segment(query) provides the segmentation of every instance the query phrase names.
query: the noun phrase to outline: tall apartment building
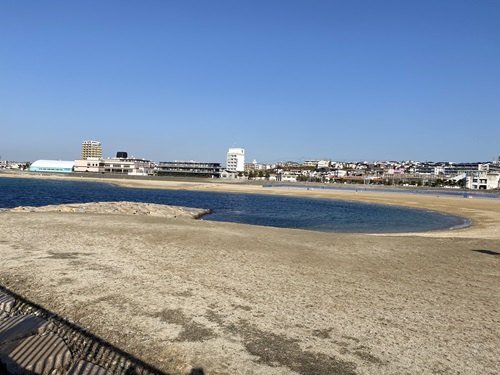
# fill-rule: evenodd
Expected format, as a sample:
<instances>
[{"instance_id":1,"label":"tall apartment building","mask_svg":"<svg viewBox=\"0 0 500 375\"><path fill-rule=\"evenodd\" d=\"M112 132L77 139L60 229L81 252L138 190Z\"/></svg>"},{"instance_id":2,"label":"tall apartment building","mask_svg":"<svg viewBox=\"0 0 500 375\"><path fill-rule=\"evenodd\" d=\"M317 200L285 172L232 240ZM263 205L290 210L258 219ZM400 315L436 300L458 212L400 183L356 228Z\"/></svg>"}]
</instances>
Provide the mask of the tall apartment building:
<instances>
[{"instance_id":1,"label":"tall apartment building","mask_svg":"<svg viewBox=\"0 0 500 375\"><path fill-rule=\"evenodd\" d=\"M244 172L245 164L245 150L242 148L230 148L227 154L226 170L228 171L235 172Z\"/></svg>"},{"instance_id":2,"label":"tall apartment building","mask_svg":"<svg viewBox=\"0 0 500 375\"><path fill-rule=\"evenodd\" d=\"M83 141L82 143L81 154L81 158L82 160L86 160L88 158L98 158L98 159L102 158L102 146L100 142L96 141Z\"/></svg>"}]
</instances>

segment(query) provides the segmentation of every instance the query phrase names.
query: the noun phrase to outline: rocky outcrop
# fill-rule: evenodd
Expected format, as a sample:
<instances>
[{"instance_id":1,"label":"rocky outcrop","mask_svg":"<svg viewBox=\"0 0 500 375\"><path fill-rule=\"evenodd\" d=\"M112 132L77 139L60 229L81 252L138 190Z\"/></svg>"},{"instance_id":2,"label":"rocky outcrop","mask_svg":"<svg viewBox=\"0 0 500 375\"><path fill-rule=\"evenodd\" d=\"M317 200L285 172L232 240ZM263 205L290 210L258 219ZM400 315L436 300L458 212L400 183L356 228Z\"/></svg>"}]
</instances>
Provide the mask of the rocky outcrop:
<instances>
[{"instance_id":1,"label":"rocky outcrop","mask_svg":"<svg viewBox=\"0 0 500 375\"><path fill-rule=\"evenodd\" d=\"M10 209L5 209L4 212L63 212L109 214L134 215L143 215L170 218L191 218L195 219L211 212L209 209L204 209L165 205L149 203L127 202L98 202L74 204L51 205L39 207L26 206L22 206Z\"/></svg>"}]
</instances>

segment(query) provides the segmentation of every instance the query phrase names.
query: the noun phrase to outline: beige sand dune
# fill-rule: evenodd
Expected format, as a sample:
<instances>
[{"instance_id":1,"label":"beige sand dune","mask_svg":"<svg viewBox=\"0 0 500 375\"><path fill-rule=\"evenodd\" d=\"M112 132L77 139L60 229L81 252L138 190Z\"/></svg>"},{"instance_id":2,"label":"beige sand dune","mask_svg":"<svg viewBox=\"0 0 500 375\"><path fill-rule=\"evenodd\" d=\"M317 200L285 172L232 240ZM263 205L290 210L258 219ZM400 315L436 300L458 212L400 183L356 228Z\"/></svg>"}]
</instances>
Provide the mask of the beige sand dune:
<instances>
[{"instance_id":1,"label":"beige sand dune","mask_svg":"<svg viewBox=\"0 0 500 375\"><path fill-rule=\"evenodd\" d=\"M500 203L495 200L347 191L266 189L242 184L132 181L111 181L132 186L295 195L354 200L430 209L470 217L474 225L463 230L390 235L337 234L244 225L178 218L70 213L0 212L0 284L71 320L126 351L172 374L185 374L196 366L211 374L497 374L500 367Z\"/></svg>"}]
</instances>

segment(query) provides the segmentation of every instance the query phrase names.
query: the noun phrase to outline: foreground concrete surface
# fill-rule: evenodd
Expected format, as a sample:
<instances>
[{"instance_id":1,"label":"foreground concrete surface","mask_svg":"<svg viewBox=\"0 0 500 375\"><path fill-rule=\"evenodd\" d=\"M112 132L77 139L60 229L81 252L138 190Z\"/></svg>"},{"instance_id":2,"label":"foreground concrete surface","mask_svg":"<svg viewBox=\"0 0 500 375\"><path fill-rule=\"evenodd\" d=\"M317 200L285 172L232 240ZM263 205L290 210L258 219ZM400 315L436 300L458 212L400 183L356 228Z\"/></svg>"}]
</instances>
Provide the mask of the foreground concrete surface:
<instances>
[{"instance_id":1,"label":"foreground concrete surface","mask_svg":"<svg viewBox=\"0 0 500 375\"><path fill-rule=\"evenodd\" d=\"M187 374L194 368L201 368L208 374L497 374L500 367L500 204L492 200L404 196L393 194L353 194L340 199L356 199L437 209L470 217L476 225L460 231L394 235L333 234L171 218L70 213L0 213L0 284L60 315L127 352L170 374Z\"/></svg>"},{"instance_id":2,"label":"foreground concrete surface","mask_svg":"<svg viewBox=\"0 0 500 375\"><path fill-rule=\"evenodd\" d=\"M160 371L116 348L109 343L103 341L61 317L27 300L11 291L6 291L5 287L0 287L0 374L41 375L96 375L129 374L154 375Z\"/></svg>"}]
</instances>

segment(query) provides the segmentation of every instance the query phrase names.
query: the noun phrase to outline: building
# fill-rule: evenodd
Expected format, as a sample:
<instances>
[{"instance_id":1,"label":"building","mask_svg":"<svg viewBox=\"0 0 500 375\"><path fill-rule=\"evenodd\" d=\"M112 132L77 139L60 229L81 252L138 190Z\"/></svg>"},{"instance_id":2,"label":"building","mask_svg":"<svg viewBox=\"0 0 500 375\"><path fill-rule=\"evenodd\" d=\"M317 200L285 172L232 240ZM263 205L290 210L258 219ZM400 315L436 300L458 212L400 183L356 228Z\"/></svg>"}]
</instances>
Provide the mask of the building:
<instances>
[{"instance_id":1,"label":"building","mask_svg":"<svg viewBox=\"0 0 500 375\"><path fill-rule=\"evenodd\" d=\"M477 189L481 190L500 189L500 172L477 171L477 172L467 174L466 181L466 187L469 189Z\"/></svg>"},{"instance_id":2,"label":"building","mask_svg":"<svg viewBox=\"0 0 500 375\"><path fill-rule=\"evenodd\" d=\"M35 172L46 172L67 173L72 173L74 170L74 161L49 160L37 160L30 165L29 170Z\"/></svg>"},{"instance_id":3,"label":"building","mask_svg":"<svg viewBox=\"0 0 500 375\"><path fill-rule=\"evenodd\" d=\"M24 162L0 160L0 169L18 169L22 170L29 169L30 162Z\"/></svg>"},{"instance_id":4,"label":"building","mask_svg":"<svg viewBox=\"0 0 500 375\"><path fill-rule=\"evenodd\" d=\"M276 164L270 164L258 163L255 159L250 163L246 163L244 164L244 168L245 172L256 171L262 171L271 170L276 168Z\"/></svg>"},{"instance_id":5,"label":"building","mask_svg":"<svg viewBox=\"0 0 500 375\"><path fill-rule=\"evenodd\" d=\"M171 162L160 162L157 166L157 174L160 175L174 176L185 177L204 177L219 178L221 174L221 163L213 163L190 161L173 161Z\"/></svg>"},{"instance_id":6,"label":"building","mask_svg":"<svg viewBox=\"0 0 500 375\"><path fill-rule=\"evenodd\" d=\"M75 168L75 172L83 173L87 172L102 173L114 173L134 175L153 175L155 166L152 161L144 159L132 157L128 158L126 152L120 151L115 158L104 159L96 157L89 157L85 159L77 160L74 161Z\"/></svg>"},{"instance_id":7,"label":"building","mask_svg":"<svg viewBox=\"0 0 500 375\"><path fill-rule=\"evenodd\" d=\"M331 164L331 161L327 160L319 160L317 164L317 168L330 168Z\"/></svg>"},{"instance_id":8,"label":"building","mask_svg":"<svg viewBox=\"0 0 500 375\"><path fill-rule=\"evenodd\" d=\"M318 165L319 161L320 160L305 160L303 163L304 166L315 167Z\"/></svg>"},{"instance_id":9,"label":"building","mask_svg":"<svg viewBox=\"0 0 500 375\"><path fill-rule=\"evenodd\" d=\"M116 173L134 175L153 175L154 171L154 164L152 161L144 159L131 157L132 158L120 158L104 159L104 173Z\"/></svg>"},{"instance_id":10,"label":"building","mask_svg":"<svg viewBox=\"0 0 500 375\"><path fill-rule=\"evenodd\" d=\"M226 166L226 170L232 172L244 172L245 168L245 150L242 148L229 148L227 155Z\"/></svg>"},{"instance_id":11,"label":"building","mask_svg":"<svg viewBox=\"0 0 500 375\"><path fill-rule=\"evenodd\" d=\"M459 174L472 172L476 172L482 169L481 164L482 166L482 163L476 162L473 162L469 163L450 163L444 166L444 174L448 176L454 176Z\"/></svg>"},{"instance_id":12,"label":"building","mask_svg":"<svg viewBox=\"0 0 500 375\"><path fill-rule=\"evenodd\" d=\"M233 172L225 170L222 170L220 176L223 179L238 179L241 177L239 177L237 172Z\"/></svg>"},{"instance_id":13,"label":"building","mask_svg":"<svg viewBox=\"0 0 500 375\"><path fill-rule=\"evenodd\" d=\"M81 153L81 158L82 160L86 160L88 158L102 158L102 146L100 142L96 141L84 141L82 142Z\"/></svg>"},{"instance_id":14,"label":"building","mask_svg":"<svg viewBox=\"0 0 500 375\"><path fill-rule=\"evenodd\" d=\"M297 182L301 174L297 172L293 172L285 171L283 172L279 172L275 175L274 175L269 178L271 181L284 182Z\"/></svg>"},{"instance_id":15,"label":"building","mask_svg":"<svg viewBox=\"0 0 500 375\"><path fill-rule=\"evenodd\" d=\"M99 158L86 158L88 159L76 160L74 162L74 171L77 172L87 172L100 173L104 173L105 169L105 165L104 160L103 160Z\"/></svg>"}]
</instances>

